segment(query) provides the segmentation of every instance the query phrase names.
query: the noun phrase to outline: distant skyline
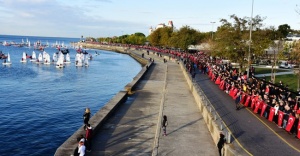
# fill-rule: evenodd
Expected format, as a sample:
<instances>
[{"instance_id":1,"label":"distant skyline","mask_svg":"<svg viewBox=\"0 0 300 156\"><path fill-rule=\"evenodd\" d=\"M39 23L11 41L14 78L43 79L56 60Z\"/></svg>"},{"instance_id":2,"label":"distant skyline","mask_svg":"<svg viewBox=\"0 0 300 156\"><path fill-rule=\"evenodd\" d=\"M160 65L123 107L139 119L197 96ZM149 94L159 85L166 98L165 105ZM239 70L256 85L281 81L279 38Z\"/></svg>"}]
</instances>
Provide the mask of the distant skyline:
<instances>
[{"instance_id":1,"label":"distant skyline","mask_svg":"<svg viewBox=\"0 0 300 156\"><path fill-rule=\"evenodd\" d=\"M107 37L118 36L140 32L148 36L150 27L155 28L158 24L163 23L167 24L171 20L176 28L178 29L186 25L202 32L216 31L217 27L221 25L219 21L223 18L228 19L230 15L234 14L241 18L246 16L250 18L251 12L252 0L194 0L175 1L173 0L153 0L149 1L133 0L37 0L0 0L0 16L1 22L0 31L0 35L18 35L60 37L73 37L77 38L84 37ZM300 30L300 15L295 11L300 8L300 0L254 0L253 17L259 15L266 18L263 23L265 27L274 26L276 29L279 25L286 24L290 25L292 29Z\"/></svg>"}]
</instances>

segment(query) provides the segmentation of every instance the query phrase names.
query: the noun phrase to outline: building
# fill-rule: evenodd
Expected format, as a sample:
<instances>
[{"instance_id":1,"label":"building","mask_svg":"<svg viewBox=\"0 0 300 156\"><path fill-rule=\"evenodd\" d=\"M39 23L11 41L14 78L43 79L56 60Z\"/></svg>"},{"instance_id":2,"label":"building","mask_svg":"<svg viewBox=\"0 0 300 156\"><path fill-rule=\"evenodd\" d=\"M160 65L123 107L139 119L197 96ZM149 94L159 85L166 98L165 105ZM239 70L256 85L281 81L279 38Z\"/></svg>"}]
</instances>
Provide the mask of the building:
<instances>
[{"instance_id":1,"label":"building","mask_svg":"<svg viewBox=\"0 0 300 156\"><path fill-rule=\"evenodd\" d=\"M149 27L149 35L154 31L159 28L170 27L173 29L174 28L173 23L173 21L168 21L168 22L167 26L165 23L161 23L156 26L154 30L151 25L150 29Z\"/></svg>"},{"instance_id":2,"label":"building","mask_svg":"<svg viewBox=\"0 0 300 156\"><path fill-rule=\"evenodd\" d=\"M291 33L287 35L286 39L289 41L300 41L300 35L298 34L291 34Z\"/></svg>"}]
</instances>

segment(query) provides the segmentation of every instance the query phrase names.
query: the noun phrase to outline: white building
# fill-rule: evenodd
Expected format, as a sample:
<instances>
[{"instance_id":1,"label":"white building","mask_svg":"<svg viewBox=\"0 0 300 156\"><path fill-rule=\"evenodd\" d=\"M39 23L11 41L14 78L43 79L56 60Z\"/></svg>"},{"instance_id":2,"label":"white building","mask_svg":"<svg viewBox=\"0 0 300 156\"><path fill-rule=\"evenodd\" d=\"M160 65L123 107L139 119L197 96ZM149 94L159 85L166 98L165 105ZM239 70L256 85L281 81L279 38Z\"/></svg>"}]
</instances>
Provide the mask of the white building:
<instances>
[{"instance_id":1,"label":"white building","mask_svg":"<svg viewBox=\"0 0 300 156\"><path fill-rule=\"evenodd\" d=\"M300 39L300 35L298 34L288 34L286 38L287 38L288 41L299 41Z\"/></svg>"},{"instance_id":2,"label":"white building","mask_svg":"<svg viewBox=\"0 0 300 156\"><path fill-rule=\"evenodd\" d=\"M174 28L173 23L172 21L168 21L168 22L167 26L165 23L161 23L157 25L155 29L152 28L152 25L149 29L149 35L154 31L159 28L169 27Z\"/></svg>"}]
</instances>

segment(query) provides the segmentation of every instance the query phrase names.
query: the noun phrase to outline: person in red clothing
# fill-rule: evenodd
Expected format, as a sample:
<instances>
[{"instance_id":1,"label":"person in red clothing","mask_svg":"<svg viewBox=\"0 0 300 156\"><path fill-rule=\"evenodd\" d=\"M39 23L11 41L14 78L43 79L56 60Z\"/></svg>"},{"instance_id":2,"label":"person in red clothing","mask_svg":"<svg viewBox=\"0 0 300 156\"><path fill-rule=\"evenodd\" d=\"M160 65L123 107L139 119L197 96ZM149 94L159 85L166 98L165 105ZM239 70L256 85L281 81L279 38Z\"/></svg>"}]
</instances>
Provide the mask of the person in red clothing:
<instances>
[{"instance_id":1,"label":"person in red clothing","mask_svg":"<svg viewBox=\"0 0 300 156\"><path fill-rule=\"evenodd\" d=\"M92 141L93 130L91 126L89 125L91 124L87 124L86 133L85 137L87 142L86 144L87 148L87 151L90 152L91 151Z\"/></svg>"}]
</instances>

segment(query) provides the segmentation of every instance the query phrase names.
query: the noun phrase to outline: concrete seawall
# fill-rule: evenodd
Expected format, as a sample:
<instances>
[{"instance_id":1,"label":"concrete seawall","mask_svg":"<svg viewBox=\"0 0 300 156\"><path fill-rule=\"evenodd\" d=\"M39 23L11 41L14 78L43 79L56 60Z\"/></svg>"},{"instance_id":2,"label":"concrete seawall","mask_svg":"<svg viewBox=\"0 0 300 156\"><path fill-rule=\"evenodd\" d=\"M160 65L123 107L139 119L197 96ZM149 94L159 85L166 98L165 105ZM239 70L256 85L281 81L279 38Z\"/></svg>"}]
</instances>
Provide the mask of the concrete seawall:
<instances>
[{"instance_id":1,"label":"concrete seawall","mask_svg":"<svg viewBox=\"0 0 300 156\"><path fill-rule=\"evenodd\" d=\"M125 90L118 93L103 107L94 115L93 115L89 121L90 124L94 126L94 131L97 131L110 116L116 109L119 105L125 102L128 96L129 93L130 95L132 90L147 71L148 69L152 64L152 63L138 55L130 52L123 48L114 47L112 48L107 47L103 48L102 46L102 48L95 46L88 46L87 44L87 47L91 48L108 50L111 51L116 51L120 53L128 54L129 55L139 62L139 63L143 65L143 67L141 71L133 78L132 82L128 83L124 88ZM74 151L77 147L78 145L77 138L84 134L85 134L85 129L84 131L83 126L81 126L78 130L63 143L56 151L54 155L57 156L68 156L73 155Z\"/></svg>"}]
</instances>

